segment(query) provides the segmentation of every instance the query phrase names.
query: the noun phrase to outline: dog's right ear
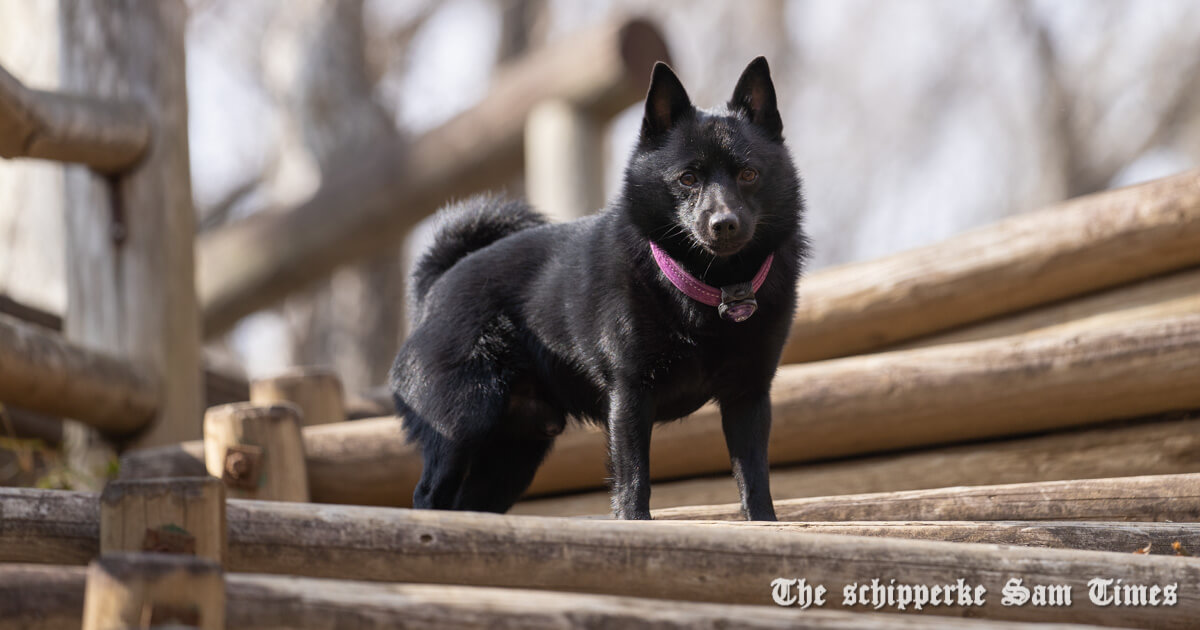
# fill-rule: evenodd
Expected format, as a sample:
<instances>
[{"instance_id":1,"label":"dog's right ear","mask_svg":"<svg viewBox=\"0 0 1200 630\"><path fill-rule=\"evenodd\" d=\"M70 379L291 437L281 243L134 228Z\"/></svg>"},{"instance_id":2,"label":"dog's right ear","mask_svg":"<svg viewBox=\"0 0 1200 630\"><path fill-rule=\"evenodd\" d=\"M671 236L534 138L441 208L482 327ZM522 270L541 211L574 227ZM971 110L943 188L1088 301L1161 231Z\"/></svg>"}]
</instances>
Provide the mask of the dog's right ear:
<instances>
[{"instance_id":1,"label":"dog's right ear","mask_svg":"<svg viewBox=\"0 0 1200 630\"><path fill-rule=\"evenodd\" d=\"M646 97L645 112L641 133L642 140L657 140L683 117L693 112L693 106L682 84L670 67L661 61L654 65L650 86Z\"/></svg>"}]
</instances>

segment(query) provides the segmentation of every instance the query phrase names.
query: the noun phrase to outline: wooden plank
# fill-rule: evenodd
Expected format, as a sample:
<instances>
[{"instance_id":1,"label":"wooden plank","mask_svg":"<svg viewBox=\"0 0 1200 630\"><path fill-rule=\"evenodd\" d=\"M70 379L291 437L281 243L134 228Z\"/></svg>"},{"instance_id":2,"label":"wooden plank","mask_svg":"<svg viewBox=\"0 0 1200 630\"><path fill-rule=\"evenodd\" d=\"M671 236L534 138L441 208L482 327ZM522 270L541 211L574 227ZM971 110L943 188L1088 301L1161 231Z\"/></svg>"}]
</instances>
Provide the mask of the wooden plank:
<instances>
[{"instance_id":1,"label":"wooden plank","mask_svg":"<svg viewBox=\"0 0 1200 630\"><path fill-rule=\"evenodd\" d=\"M102 554L146 551L188 554L206 558L220 565L226 556L225 492L221 480L205 476L151 480L113 480L106 485L100 497L100 550Z\"/></svg>"},{"instance_id":2,"label":"wooden plank","mask_svg":"<svg viewBox=\"0 0 1200 630\"><path fill-rule=\"evenodd\" d=\"M801 281L798 311L783 359L785 363L816 360L866 352L934 332L1179 269L1200 263L1200 169L1152 182L1078 198L1035 213L1025 214L957 236L940 243L867 262L849 264L813 273Z\"/></svg>"},{"instance_id":3,"label":"wooden plank","mask_svg":"<svg viewBox=\"0 0 1200 630\"><path fill-rule=\"evenodd\" d=\"M771 604L770 582L781 576L807 577L840 594L845 585L883 576L907 584L943 584L961 578L992 593L983 607L941 608L925 612L1022 621L1066 621L1161 628L1184 627L1200 614L1200 592L1188 586L1200 582L1200 565L1190 558L850 536L738 526L660 521L644 522L509 516L477 513L228 500L229 572L249 571L322 578L528 588L733 604ZM1169 607L1094 607L1085 602L1060 609L1000 606L998 592L1014 576L1030 584L1065 584L1083 601L1094 576L1138 584L1179 584L1177 605ZM29 527L50 528L59 492L1 489L5 504L38 502L44 518L24 521ZM1174 502L1197 506L1195 498L1177 497ZM12 545L0 543L0 553L13 553Z\"/></svg>"},{"instance_id":4,"label":"wooden plank","mask_svg":"<svg viewBox=\"0 0 1200 630\"><path fill-rule=\"evenodd\" d=\"M187 9L181 0L147 3L64 3L60 9L62 88L101 98L123 96L144 103L155 130L146 153L135 168L111 178L79 166L65 168L65 189L68 310L63 327L69 339L134 360L158 377L158 413L153 423L131 440L129 445L148 446L198 438L201 434L201 386L200 325L194 285L193 241L195 236L189 165L184 29Z\"/></svg>"},{"instance_id":5,"label":"wooden plank","mask_svg":"<svg viewBox=\"0 0 1200 630\"><path fill-rule=\"evenodd\" d=\"M151 141L151 127L148 114L141 106L127 98L118 100L29 89L5 69L0 66L0 158L28 157L85 164L101 172L115 173L131 167L144 155Z\"/></svg>"},{"instance_id":6,"label":"wooden plank","mask_svg":"<svg viewBox=\"0 0 1200 630\"><path fill-rule=\"evenodd\" d=\"M395 584L304 578L286 578L249 574L226 575L226 624L232 628L308 630L336 628L405 628L413 630L521 628L549 629L626 628L633 630L689 630L693 628L790 629L798 626L797 612L760 606L727 605L513 589L414 584ZM82 568L33 565L6 565L0 568L0 630L78 630L83 605L84 573ZM951 628L987 630L1080 630L1097 626L997 622L977 619L949 619L811 608L802 612L803 627L815 630L909 630Z\"/></svg>"},{"instance_id":7,"label":"wooden plank","mask_svg":"<svg viewBox=\"0 0 1200 630\"><path fill-rule=\"evenodd\" d=\"M105 555L90 563L87 572L83 612L82 630L117 630L131 628L146 628L185 627L200 630L221 630L225 629L225 584L220 565L209 559L189 555L148 553L114 553Z\"/></svg>"},{"instance_id":8,"label":"wooden plank","mask_svg":"<svg viewBox=\"0 0 1200 630\"><path fill-rule=\"evenodd\" d=\"M1200 548L1200 523L1142 522L1032 521L858 521L836 522L781 522L741 521L737 525L775 530L862 536L1011 545L1034 547L1131 553L1147 549L1149 554L1174 556L1178 554L1191 555ZM697 521L704 524L730 525L729 521Z\"/></svg>"},{"instance_id":9,"label":"wooden plank","mask_svg":"<svg viewBox=\"0 0 1200 630\"><path fill-rule=\"evenodd\" d=\"M1024 483L807 498L775 501L778 519L789 521L859 521L878 520L901 521L928 520L977 521L1032 520L1159 521L1193 522L1200 519L1200 473ZM735 520L740 518L740 507L736 503L711 506L690 506L664 509L653 512L657 519Z\"/></svg>"},{"instance_id":10,"label":"wooden plank","mask_svg":"<svg viewBox=\"0 0 1200 630\"><path fill-rule=\"evenodd\" d=\"M1200 472L1200 415L1194 414L1190 418L1160 419L1130 423L1125 422L1032 437L969 444L870 457L862 457L776 468L771 471L771 485L776 499L923 489L943 487ZM651 500L652 509L692 505L710 505L740 501L736 486L728 473L713 476L654 484ZM510 513L552 516L602 515L611 512L611 500L607 489L570 495L529 499L514 506Z\"/></svg>"},{"instance_id":11,"label":"wooden plank","mask_svg":"<svg viewBox=\"0 0 1200 630\"><path fill-rule=\"evenodd\" d=\"M363 150L343 172L331 174L312 198L288 212L262 214L202 236L198 243L198 286L206 336L225 332L243 316L267 306L346 263L367 258L397 244L410 228L452 197L504 185L520 173L523 150L523 131L527 115L538 102L561 98L585 110L596 120L605 120L643 98L653 62L668 59L667 48L657 29L647 21L634 19L609 24L533 53L497 76L489 93L478 105L402 148L389 143Z\"/></svg>"},{"instance_id":12,"label":"wooden plank","mask_svg":"<svg viewBox=\"0 0 1200 630\"><path fill-rule=\"evenodd\" d=\"M35 411L76 418L108 433L121 434L138 430L151 421L159 405L159 387L150 372L110 353L92 350L67 340L60 335L0 313L0 400Z\"/></svg>"},{"instance_id":13,"label":"wooden plank","mask_svg":"<svg viewBox=\"0 0 1200 630\"><path fill-rule=\"evenodd\" d=\"M300 409L302 426L307 426L346 421L347 417L342 384L337 374L330 369L315 367L301 367L269 378L257 379L250 383L250 402L260 406L278 403L292 403Z\"/></svg>"},{"instance_id":14,"label":"wooden plank","mask_svg":"<svg viewBox=\"0 0 1200 630\"><path fill-rule=\"evenodd\" d=\"M300 409L291 404L260 406L249 403L233 403L208 409L204 423L204 452L207 473L223 480L229 496L234 497L281 501L309 501L309 491L305 466L305 454L300 432Z\"/></svg>"},{"instance_id":15,"label":"wooden plank","mask_svg":"<svg viewBox=\"0 0 1200 630\"><path fill-rule=\"evenodd\" d=\"M1056 303L899 344L887 350L899 350L957 343L1046 330L1065 324L1074 326L1086 323L1096 327L1111 326L1134 322L1150 317L1200 312L1200 269L1194 268L1149 279L1082 297Z\"/></svg>"}]
</instances>

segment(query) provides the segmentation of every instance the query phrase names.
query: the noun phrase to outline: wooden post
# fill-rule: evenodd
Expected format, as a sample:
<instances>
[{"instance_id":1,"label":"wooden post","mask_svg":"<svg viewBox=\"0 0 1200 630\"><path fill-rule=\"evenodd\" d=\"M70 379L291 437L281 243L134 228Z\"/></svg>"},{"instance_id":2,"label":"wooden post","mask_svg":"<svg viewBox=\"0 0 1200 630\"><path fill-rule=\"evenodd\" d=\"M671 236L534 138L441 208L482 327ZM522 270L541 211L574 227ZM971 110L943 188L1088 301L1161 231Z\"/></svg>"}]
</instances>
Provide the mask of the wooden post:
<instances>
[{"instance_id":1,"label":"wooden post","mask_svg":"<svg viewBox=\"0 0 1200 630\"><path fill-rule=\"evenodd\" d=\"M267 500L307 502L309 497L304 448L300 432L300 411L292 404L257 406L250 403L234 403L209 409L205 417L205 464L210 474L223 480L231 497Z\"/></svg>"},{"instance_id":2,"label":"wooden post","mask_svg":"<svg viewBox=\"0 0 1200 630\"><path fill-rule=\"evenodd\" d=\"M250 385L250 402L256 405L268 405L276 403L292 403L300 409L302 426L307 426L346 421L343 387L339 376L331 370L306 366L272 378L255 380Z\"/></svg>"},{"instance_id":3,"label":"wooden post","mask_svg":"<svg viewBox=\"0 0 1200 630\"><path fill-rule=\"evenodd\" d=\"M203 630L223 630L225 626L225 590L224 577L219 565L209 560L196 557L171 554L121 553L103 556L89 565L84 599L83 630L120 630L171 625L199 628Z\"/></svg>"},{"instance_id":4,"label":"wooden post","mask_svg":"<svg viewBox=\"0 0 1200 630\"><path fill-rule=\"evenodd\" d=\"M535 208L558 220L571 220L594 212L603 205L603 161L600 127L587 111L564 100L549 100L534 107L527 118L525 132L525 184L527 197Z\"/></svg>"},{"instance_id":5,"label":"wooden post","mask_svg":"<svg viewBox=\"0 0 1200 630\"><path fill-rule=\"evenodd\" d=\"M225 495L223 482L213 477L186 477L169 479L111 481L105 488L100 498L100 550L102 554L125 551L143 551L193 554L223 565L226 553Z\"/></svg>"},{"instance_id":6,"label":"wooden post","mask_svg":"<svg viewBox=\"0 0 1200 630\"><path fill-rule=\"evenodd\" d=\"M62 89L99 98L116 98L137 102L145 108L152 130L148 147L136 166L117 175L103 176L80 165L65 168L66 239L68 308L64 328L69 339L137 362L159 379L160 401L155 421L132 441L131 446L148 446L183 441L201 436L200 327L194 280L193 240L195 236L188 149L184 48L185 3L179 0L155 2L64 2L60 3ZM68 443L90 445L97 441L77 435Z\"/></svg>"}]
</instances>

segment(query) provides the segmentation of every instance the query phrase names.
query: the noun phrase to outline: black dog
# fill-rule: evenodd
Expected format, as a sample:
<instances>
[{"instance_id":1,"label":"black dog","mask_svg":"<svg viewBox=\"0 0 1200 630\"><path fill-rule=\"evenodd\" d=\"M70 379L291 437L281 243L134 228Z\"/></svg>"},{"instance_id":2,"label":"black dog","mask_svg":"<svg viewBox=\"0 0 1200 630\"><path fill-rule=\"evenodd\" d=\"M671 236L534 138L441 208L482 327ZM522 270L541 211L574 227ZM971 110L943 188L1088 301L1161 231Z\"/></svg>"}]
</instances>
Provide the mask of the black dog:
<instances>
[{"instance_id":1,"label":"black dog","mask_svg":"<svg viewBox=\"0 0 1200 630\"><path fill-rule=\"evenodd\" d=\"M803 207L799 178L786 148L768 64L761 56L746 67L727 106L711 112L695 109L674 73L660 62L654 69L639 140L627 169L622 194L598 216L552 226L524 203L478 197L444 209L434 242L413 271L413 330L393 365L390 386L409 435L423 449L424 471L414 495L414 507L505 512L520 497L570 415L607 424L615 516L628 519L649 519L649 444L653 423L682 418L713 398L719 403L724 432L746 517L756 520L775 520L768 479L767 447L771 412L769 391L795 308L797 280L808 248L800 225Z\"/></svg>"}]
</instances>

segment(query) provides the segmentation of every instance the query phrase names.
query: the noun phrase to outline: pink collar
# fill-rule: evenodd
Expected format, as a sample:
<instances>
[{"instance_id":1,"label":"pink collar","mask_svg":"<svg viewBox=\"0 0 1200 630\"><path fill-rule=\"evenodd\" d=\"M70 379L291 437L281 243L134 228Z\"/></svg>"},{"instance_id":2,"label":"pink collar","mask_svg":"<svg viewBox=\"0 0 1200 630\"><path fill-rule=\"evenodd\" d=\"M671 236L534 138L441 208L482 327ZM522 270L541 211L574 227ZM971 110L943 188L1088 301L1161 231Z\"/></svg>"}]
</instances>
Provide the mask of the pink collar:
<instances>
[{"instance_id":1,"label":"pink collar","mask_svg":"<svg viewBox=\"0 0 1200 630\"><path fill-rule=\"evenodd\" d=\"M738 323L749 318L758 307L753 295L762 287L773 261L773 253L768 256L747 287L745 283L719 289L701 282L686 271L663 250L651 241L650 247L657 265L671 283L687 296L701 303L718 308L719 314L724 318Z\"/></svg>"}]
</instances>

